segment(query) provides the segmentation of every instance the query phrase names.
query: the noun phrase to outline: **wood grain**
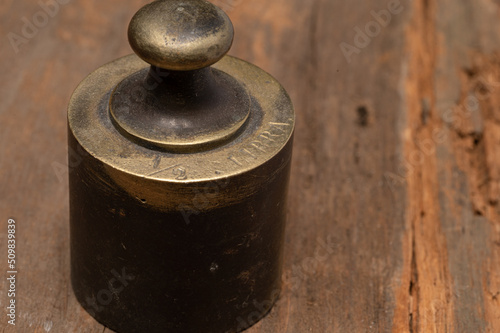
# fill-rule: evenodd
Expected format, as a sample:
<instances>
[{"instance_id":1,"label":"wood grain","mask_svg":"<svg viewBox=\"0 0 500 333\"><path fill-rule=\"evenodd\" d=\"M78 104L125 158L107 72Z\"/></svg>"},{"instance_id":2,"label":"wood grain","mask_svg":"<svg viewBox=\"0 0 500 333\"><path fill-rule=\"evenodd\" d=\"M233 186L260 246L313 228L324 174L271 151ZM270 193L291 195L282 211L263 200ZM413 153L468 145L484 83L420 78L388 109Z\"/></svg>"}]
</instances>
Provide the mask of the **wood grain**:
<instances>
[{"instance_id":1,"label":"wood grain","mask_svg":"<svg viewBox=\"0 0 500 333\"><path fill-rule=\"evenodd\" d=\"M294 101L297 115L282 296L270 314L250 329L249 333L360 332L500 332L500 3L491 0L353 1L314 0L218 0L214 2L228 11L237 32L231 54L259 65L282 82ZM41 10L40 3L3 0L0 4L0 190L0 255L6 255L7 218L14 217L18 224L18 318L14 329L1 314L1 332L110 332L91 318L76 302L69 283L69 263L66 107L74 87L94 68L131 52L126 39L126 28L132 15L147 1L69 1L15 51L7 37L10 31L22 36L23 25ZM6 279L0 281L0 307L6 306ZM391 13L389 22L371 23L382 10ZM356 41L358 29L368 28L372 38ZM344 42L356 47L356 51L346 58L341 50Z\"/></svg>"}]
</instances>

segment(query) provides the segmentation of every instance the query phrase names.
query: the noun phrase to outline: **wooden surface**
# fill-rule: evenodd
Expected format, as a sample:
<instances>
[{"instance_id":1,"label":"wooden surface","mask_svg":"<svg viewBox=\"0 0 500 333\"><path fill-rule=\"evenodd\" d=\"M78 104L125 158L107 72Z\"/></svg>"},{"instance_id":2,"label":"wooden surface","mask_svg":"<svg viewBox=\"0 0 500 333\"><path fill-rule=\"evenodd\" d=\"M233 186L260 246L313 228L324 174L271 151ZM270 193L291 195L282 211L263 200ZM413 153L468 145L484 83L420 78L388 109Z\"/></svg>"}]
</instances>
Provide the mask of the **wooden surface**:
<instances>
[{"instance_id":1,"label":"wooden surface","mask_svg":"<svg viewBox=\"0 0 500 333\"><path fill-rule=\"evenodd\" d=\"M268 317L250 329L248 333L363 332L500 332L500 0L402 0L398 7L389 1L279 0L217 0L232 18L237 33L231 54L254 63L273 74L286 87L296 107L297 119L286 244L284 284L281 298ZM126 39L126 28L133 13L148 1L69 1L15 52L7 36L10 31L22 36L23 18L31 19L41 8L37 1L0 1L0 250L2 277L7 270L7 219L13 216L17 220L18 277L17 286L18 316L15 328L7 324L5 315L7 279L0 279L1 332L110 332L91 318L76 302L69 283L68 201L66 127L66 107L73 89L90 71L111 60L131 52ZM340 46L355 45L356 27L363 29L372 27L370 41L360 39L348 62ZM393 8L390 23L376 27L371 10L376 12Z\"/></svg>"}]
</instances>

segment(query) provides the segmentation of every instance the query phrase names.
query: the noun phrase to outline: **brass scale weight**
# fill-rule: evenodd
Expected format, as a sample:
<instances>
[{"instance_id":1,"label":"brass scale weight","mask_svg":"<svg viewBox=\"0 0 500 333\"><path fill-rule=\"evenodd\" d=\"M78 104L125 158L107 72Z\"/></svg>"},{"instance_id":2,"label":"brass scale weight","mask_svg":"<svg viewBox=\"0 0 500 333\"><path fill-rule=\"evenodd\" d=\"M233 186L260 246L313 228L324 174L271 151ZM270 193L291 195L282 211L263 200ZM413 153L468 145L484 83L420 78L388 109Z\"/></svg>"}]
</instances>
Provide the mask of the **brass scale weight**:
<instances>
[{"instance_id":1,"label":"brass scale weight","mask_svg":"<svg viewBox=\"0 0 500 333\"><path fill-rule=\"evenodd\" d=\"M70 151L81 154L81 162L70 169L71 276L74 293L83 307L101 323L119 332L238 332L252 325L267 313L279 294L284 240L286 199L291 161L294 113L290 99L280 84L266 72L237 58L225 56L233 41L233 27L227 15L217 7L203 0L158 0L140 9L130 23L128 33L130 43L136 54L126 56L101 67L84 79L72 96L68 111Z\"/></svg>"}]
</instances>

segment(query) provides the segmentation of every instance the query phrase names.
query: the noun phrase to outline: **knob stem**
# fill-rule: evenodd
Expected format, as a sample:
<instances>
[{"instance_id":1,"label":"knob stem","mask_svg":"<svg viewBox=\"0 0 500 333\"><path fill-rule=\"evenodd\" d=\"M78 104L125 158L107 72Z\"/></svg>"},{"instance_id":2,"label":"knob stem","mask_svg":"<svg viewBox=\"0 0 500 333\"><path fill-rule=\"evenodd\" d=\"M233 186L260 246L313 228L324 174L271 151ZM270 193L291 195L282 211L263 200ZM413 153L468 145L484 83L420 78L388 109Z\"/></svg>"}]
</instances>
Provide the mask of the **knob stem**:
<instances>
[{"instance_id":1,"label":"knob stem","mask_svg":"<svg viewBox=\"0 0 500 333\"><path fill-rule=\"evenodd\" d=\"M188 100L196 100L204 97L216 88L217 83L215 82L211 67L187 71L174 71L161 68L152 65L146 78L146 82L152 89L157 96L166 95L170 98L174 98L179 101L178 103L184 104L188 102Z\"/></svg>"}]
</instances>

